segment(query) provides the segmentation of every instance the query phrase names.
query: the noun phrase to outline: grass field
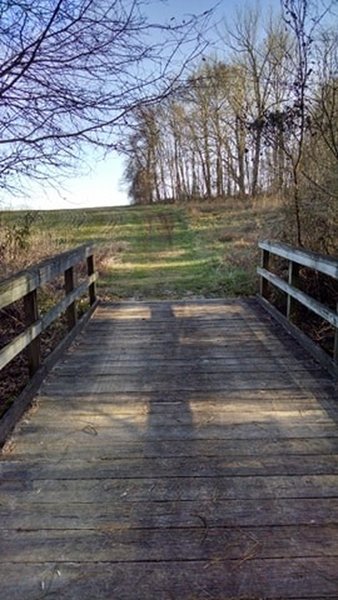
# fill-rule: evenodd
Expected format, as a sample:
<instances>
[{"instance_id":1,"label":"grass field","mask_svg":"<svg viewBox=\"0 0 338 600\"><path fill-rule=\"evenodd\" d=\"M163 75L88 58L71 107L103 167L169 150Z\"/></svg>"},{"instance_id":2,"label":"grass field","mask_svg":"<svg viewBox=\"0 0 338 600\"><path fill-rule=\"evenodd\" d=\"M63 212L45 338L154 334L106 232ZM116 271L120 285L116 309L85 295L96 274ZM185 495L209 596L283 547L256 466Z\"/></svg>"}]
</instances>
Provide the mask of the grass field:
<instances>
[{"instance_id":1,"label":"grass field","mask_svg":"<svg viewBox=\"0 0 338 600\"><path fill-rule=\"evenodd\" d=\"M14 242L7 247L7 260L2 261L2 276L47 256L90 240L98 243L99 292L102 297L112 299L126 298L143 299L249 295L256 291L257 240L268 237L278 221L279 210L262 201L253 208L223 201L219 202L202 202L186 205L160 205L136 207L57 211L42 211L33 215L34 220L21 250ZM2 213L2 231L15 227L19 229L24 217L23 212Z\"/></svg>"}]
</instances>

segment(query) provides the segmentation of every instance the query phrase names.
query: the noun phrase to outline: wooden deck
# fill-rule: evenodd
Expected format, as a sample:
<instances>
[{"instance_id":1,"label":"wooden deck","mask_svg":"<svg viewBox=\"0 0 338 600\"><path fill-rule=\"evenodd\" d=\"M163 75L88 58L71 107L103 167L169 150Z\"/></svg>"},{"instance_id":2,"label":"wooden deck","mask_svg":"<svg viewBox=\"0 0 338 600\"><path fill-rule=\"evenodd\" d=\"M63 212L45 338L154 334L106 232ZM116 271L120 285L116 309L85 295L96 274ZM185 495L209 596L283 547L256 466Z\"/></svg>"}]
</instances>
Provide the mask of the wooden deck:
<instances>
[{"instance_id":1,"label":"wooden deck","mask_svg":"<svg viewBox=\"0 0 338 600\"><path fill-rule=\"evenodd\" d=\"M331 378L253 301L202 301L196 302L126 303L99 307L85 331L45 381L33 409L24 417L8 444L0 463L1 483L0 600L111 600L310 599L338 598L338 393Z\"/></svg>"}]
</instances>

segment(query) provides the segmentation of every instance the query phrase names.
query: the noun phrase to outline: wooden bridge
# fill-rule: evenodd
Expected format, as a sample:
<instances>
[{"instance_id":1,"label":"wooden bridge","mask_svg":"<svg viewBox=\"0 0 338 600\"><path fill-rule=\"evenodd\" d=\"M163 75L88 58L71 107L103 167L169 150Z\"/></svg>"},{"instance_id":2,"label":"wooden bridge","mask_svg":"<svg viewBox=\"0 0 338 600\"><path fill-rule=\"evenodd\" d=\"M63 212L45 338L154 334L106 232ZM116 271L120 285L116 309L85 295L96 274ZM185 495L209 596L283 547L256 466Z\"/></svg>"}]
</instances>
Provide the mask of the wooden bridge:
<instances>
[{"instance_id":1,"label":"wooden bridge","mask_svg":"<svg viewBox=\"0 0 338 600\"><path fill-rule=\"evenodd\" d=\"M44 381L31 407L7 442L0 465L1 482L0 489L0 600L91 600L300 599L338 598L338 394L335 381L254 299L177 302L129 302L99 306L83 330Z\"/></svg>"}]
</instances>

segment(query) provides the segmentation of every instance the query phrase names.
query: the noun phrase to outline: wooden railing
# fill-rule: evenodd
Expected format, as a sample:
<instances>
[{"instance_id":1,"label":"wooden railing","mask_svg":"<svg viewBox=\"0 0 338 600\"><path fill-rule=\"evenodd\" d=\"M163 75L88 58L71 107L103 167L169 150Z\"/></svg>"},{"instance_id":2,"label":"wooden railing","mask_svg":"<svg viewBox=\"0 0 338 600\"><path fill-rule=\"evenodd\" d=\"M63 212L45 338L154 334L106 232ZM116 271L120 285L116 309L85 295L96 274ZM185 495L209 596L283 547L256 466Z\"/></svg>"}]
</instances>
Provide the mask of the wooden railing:
<instances>
[{"instance_id":1,"label":"wooden railing","mask_svg":"<svg viewBox=\"0 0 338 600\"><path fill-rule=\"evenodd\" d=\"M280 314L280 317L289 323L290 327L295 327L291 323L295 302L302 304L308 309L313 312L332 325L335 330L333 355L334 367L338 367L338 302L336 312L321 303L299 289L298 285L299 275L299 268L302 266L309 268L338 280L338 259L293 247L287 244L267 241L262 241L258 244L262 251L261 262L261 267L257 268L257 272L260 277L260 294L266 304L270 304L267 299L268 295L268 284L271 284L286 294L287 303L286 306L286 317ZM276 275L269 270L270 258L271 254L288 261L288 281ZM276 311L273 316L278 316ZM329 366L327 360L325 366Z\"/></svg>"},{"instance_id":2,"label":"wooden railing","mask_svg":"<svg viewBox=\"0 0 338 600\"><path fill-rule=\"evenodd\" d=\"M0 283L0 310L23 298L25 319L25 331L17 336L0 351L0 371L14 358L26 348L30 374L33 375L39 368L41 363L40 340L41 333L63 313L66 312L69 332L75 327L77 320L76 299L88 291L90 307L94 305L96 300L95 284L96 276L94 269L94 249L92 245L84 245L55 256L41 263L11 277ZM60 275L64 276L65 297L43 316L39 316L38 295L38 289ZM74 267L82 261L86 261L87 276L85 281L75 288Z\"/></svg>"}]
</instances>

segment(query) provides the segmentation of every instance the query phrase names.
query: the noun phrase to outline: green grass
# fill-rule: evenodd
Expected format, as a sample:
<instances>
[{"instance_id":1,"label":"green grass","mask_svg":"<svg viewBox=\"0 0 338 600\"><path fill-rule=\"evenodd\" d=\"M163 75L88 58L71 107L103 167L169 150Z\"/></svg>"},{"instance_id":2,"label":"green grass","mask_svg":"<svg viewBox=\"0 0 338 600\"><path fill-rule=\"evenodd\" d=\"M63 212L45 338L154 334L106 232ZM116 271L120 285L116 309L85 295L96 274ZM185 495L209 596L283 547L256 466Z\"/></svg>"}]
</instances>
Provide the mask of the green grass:
<instances>
[{"instance_id":1,"label":"green grass","mask_svg":"<svg viewBox=\"0 0 338 600\"><path fill-rule=\"evenodd\" d=\"M26 252L27 262L34 263L34 249L36 245L41 249L40 236L44 235L45 243L44 254L52 254L65 248L69 248L90 240L98 243L98 266L100 274L99 291L102 297L110 299L128 298L141 299L232 296L253 294L256 290L257 240L263 237L267 237L278 219L279 212L278 208L256 205L254 209L240 204L235 205L225 200L221 202L202 202L189 205L156 205L149 207L107 208L95 209L40 212L32 227L32 233L29 239L30 246ZM22 212L2 213L2 223L12 224L22 219Z\"/></svg>"}]
</instances>

